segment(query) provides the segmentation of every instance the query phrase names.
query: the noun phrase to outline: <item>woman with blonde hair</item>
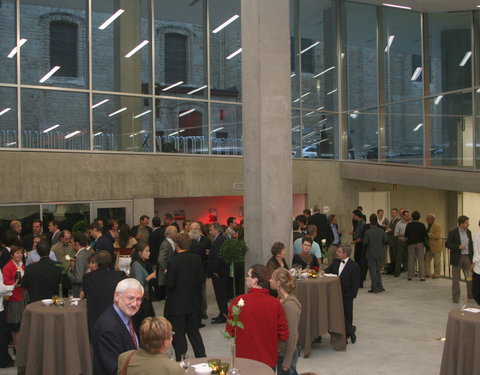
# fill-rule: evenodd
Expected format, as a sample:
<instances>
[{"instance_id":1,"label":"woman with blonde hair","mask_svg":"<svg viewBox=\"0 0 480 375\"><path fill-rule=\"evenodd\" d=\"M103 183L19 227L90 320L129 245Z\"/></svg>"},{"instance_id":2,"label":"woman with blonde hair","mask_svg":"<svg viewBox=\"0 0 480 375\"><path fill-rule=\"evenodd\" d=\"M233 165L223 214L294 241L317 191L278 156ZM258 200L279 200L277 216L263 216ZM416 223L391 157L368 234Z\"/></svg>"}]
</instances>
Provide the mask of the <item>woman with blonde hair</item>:
<instances>
[{"instance_id":1,"label":"woman with blonde hair","mask_svg":"<svg viewBox=\"0 0 480 375\"><path fill-rule=\"evenodd\" d=\"M288 326L289 334L287 342L279 342L279 355L277 365L277 375L298 375L296 368L298 357L297 343L298 339L298 329L301 312L301 304L293 293L296 287L296 282L287 269L283 268L278 268L273 273L270 280L270 287L278 292L278 297L284 308Z\"/></svg>"},{"instance_id":2,"label":"woman with blonde hair","mask_svg":"<svg viewBox=\"0 0 480 375\"><path fill-rule=\"evenodd\" d=\"M119 357L118 364L119 374L138 375L160 374L165 375L185 375L185 370L176 362L169 359L166 354L171 345L173 338L172 324L163 317L156 316L145 318L140 328L140 338L141 348L137 350L133 350L122 353Z\"/></svg>"}]
</instances>

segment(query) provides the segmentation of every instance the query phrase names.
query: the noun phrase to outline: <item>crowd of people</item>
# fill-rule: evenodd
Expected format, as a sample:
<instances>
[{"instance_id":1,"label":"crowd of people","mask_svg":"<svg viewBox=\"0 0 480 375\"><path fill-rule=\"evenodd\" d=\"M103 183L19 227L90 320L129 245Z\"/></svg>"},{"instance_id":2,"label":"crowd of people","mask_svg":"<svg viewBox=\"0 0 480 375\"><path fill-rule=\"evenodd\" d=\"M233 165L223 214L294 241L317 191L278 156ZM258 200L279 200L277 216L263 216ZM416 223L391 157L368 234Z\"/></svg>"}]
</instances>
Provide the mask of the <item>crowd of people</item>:
<instances>
[{"instance_id":1,"label":"crowd of people","mask_svg":"<svg viewBox=\"0 0 480 375\"><path fill-rule=\"evenodd\" d=\"M38 219L31 222L32 232L21 237L21 221L13 220L4 235L0 249L0 295L6 296L6 301L0 300L0 367L13 366L13 361L8 351L9 340L16 348L23 310L27 304L65 293L87 299L88 328L93 348L93 374L115 374L128 368L128 373L145 373L162 368L165 374L180 374L180 366L173 366L166 354L172 344L175 360L180 361L187 351L187 337L196 357L206 357L206 350L200 331L207 317L206 281L212 280L218 312L210 324L226 324L226 332L236 335L238 356L263 362L279 374L295 375L298 356L298 328L302 306L295 296L296 281L289 268L337 274L341 283L347 343L356 343L356 327L353 323L353 303L369 272L371 283L368 292L377 294L385 292L381 275L397 276L406 271L408 281L440 278L442 232L434 214L427 214L425 226L419 212L393 208L388 219L381 208L367 219L360 206L352 212L352 228L346 231L351 239L340 230L336 215L321 214L319 204L307 209L293 221L293 247L290 252L282 242L275 242L271 248L272 256L265 265L257 264L248 268L245 278L247 292L236 297L228 304L229 267L220 254L221 245L229 238L243 238L243 223L230 216L225 225L183 219L182 230L171 214L153 218L143 215L136 226L119 225L118 221L97 219L90 225L86 233L61 230L59 223L54 220L44 223ZM464 272L467 282L467 298L474 298L480 304L480 233L473 239L469 228L469 218L463 215L458 218L458 227L450 231L445 245L451 252L453 303L460 300L460 270ZM230 323L237 308L241 311L242 329L236 330ZM162 318L154 309L152 301L166 299ZM127 254L131 262L127 270L120 270L121 257ZM45 223L49 230L42 234Z\"/></svg>"}]
</instances>

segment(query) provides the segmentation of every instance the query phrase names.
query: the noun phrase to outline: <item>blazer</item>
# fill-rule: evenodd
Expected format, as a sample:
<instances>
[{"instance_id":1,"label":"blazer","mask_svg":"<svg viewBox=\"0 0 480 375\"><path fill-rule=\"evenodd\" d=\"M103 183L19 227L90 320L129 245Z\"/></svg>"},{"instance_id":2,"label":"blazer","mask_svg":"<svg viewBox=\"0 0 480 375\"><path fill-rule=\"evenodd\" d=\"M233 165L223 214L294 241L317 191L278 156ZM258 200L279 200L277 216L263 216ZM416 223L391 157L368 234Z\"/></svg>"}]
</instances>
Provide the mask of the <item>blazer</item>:
<instances>
[{"instance_id":1,"label":"blazer","mask_svg":"<svg viewBox=\"0 0 480 375\"><path fill-rule=\"evenodd\" d=\"M75 264L73 269L71 278L72 284L73 293L75 297L78 297L82 289L83 276L87 273L88 269L88 261L89 253L87 248L83 248L77 253L75 260Z\"/></svg>"},{"instance_id":2,"label":"blazer","mask_svg":"<svg viewBox=\"0 0 480 375\"><path fill-rule=\"evenodd\" d=\"M29 303L39 301L43 299L47 299L59 294L59 284L62 283L64 290L68 290L70 286L70 281L67 275L63 275L62 272L61 263L53 261L47 256L42 258L37 262L27 266L21 283L23 288L28 290L29 294Z\"/></svg>"},{"instance_id":3,"label":"blazer","mask_svg":"<svg viewBox=\"0 0 480 375\"><path fill-rule=\"evenodd\" d=\"M153 265L154 264L158 264L158 258L159 254L160 246L165 239L164 233L165 231L163 227L159 227L154 229L150 235L149 240L150 254L150 258L149 258Z\"/></svg>"},{"instance_id":4,"label":"blazer","mask_svg":"<svg viewBox=\"0 0 480 375\"><path fill-rule=\"evenodd\" d=\"M208 265L207 276L210 277L216 272L219 276L227 277L227 266L223 259L220 255L220 250L222 245L226 238L221 234L219 234L212 243L211 250L208 257Z\"/></svg>"},{"instance_id":5,"label":"blazer","mask_svg":"<svg viewBox=\"0 0 480 375\"><path fill-rule=\"evenodd\" d=\"M173 375L185 375L185 370L179 366L177 362L171 360L164 354L157 353L153 354L147 352L140 348L131 358L127 370L128 375L148 375L152 374ZM131 355L132 351L131 351L120 354L118 361L118 368L121 369L129 356Z\"/></svg>"},{"instance_id":6,"label":"blazer","mask_svg":"<svg viewBox=\"0 0 480 375\"><path fill-rule=\"evenodd\" d=\"M99 316L113 304L114 292L118 282L128 277L123 271L116 271L105 268L101 268L84 275L82 284L84 293L87 300L87 314L90 337L92 337L93 329L95 323Z\"/></svg>"},{"instance_id":7,"label":"blazer","mask_svg":"<svg viewBox=\"0 0 480 375\"><path fill-rule=\"evenodd\" d=\"M318 212L308 217L308 225L314 224L317 228L317 236L315 237L315 241L320 244L322 239L326 239L328 245L333 242L333 232L332 232L326 216L325 214L319 213Z\"/></svg>"},{"instance_id":8,"label":"blazer","mask_svg":"<svg viewBox=\"0 0 480 375\"><path fill-rule=\"evenodd\" d=\"M385 232L383 228L377 225L366 230L363 242L366 250L365 257L367 259L383 259L384 255L384 245L388 243L388 240Z\"/></svg>"},{"instance_id":9,"label":"blazer","mask_svg":"<svg viewBox=\"0 0 480 375\"><path fill-rule=\"evenodd\" d=\"M168 265L169 260L172 258L175 252L175 249L167 239L165 239L160 246L158 258L158 265L157 280L159 286L165 285L165 275L164 270L166 270Z\"/></svg>"},{"instance_id":10,"label":"blazer","mask_svg":"<svg viewBox=\"0 0 480 375\"><path fill-rule=\"evenodd\" d=\"M427 233L428 239L428 244L431 252L436 253L440 253L442 249L442 234L440 225L438 223L434 222Z\"/></svg>"},{"instance_id":11,"label":"blazer","mask_svg":"<svg viewBox=\"0 0 480 375\"><path fill-rule=\"evenodd\" d=\"M459 229L458 227L449 232L446 244L446 246L450 251L450 265L455 266L459 266L460 263L461 251L458 247L461 245L461 241L460 236ZM469 229L466 230L469 241L468 254L471 262L473 258L473 242L471 232Z\"/></svg>"},{"instance_id":12,"label":"blazer","mask_svg":"<svg viewBox=\"0 0 480 375\"><path fill-rule=\"evenodd\" d=\"M92 338L93 350L93 375L117 375L117 368L118 358L120 354L127 351L136 349L129 331L112 305L106 311L101 314L94 325Z\"/></svg>"},{"instance_id":13,"label":"blazer","mask_svg":"<svg viewBox=\"0 0 480 375\"><path fill-rule=\"evenodd\" d=\"M360 284L360 277L361 279L360 269L357 263L350 258L349 258L342 272L339 277L340 279L342 291L342 295L344 299L351 299L356 298ZM339 259L334 259L332 263L325 271L327 273L332 273L338 275L339 268L341 260Z\"/></svg>"}]
</instances>

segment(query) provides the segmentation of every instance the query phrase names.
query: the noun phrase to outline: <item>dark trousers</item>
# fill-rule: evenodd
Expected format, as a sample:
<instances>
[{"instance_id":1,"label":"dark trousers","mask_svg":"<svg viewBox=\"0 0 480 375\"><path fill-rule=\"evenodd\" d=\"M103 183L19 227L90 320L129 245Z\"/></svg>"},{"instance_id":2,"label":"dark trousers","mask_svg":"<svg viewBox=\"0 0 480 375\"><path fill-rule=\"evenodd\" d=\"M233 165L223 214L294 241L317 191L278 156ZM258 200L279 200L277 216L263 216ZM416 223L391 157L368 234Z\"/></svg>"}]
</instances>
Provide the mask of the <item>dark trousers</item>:
<instances>
[{"instance_id":1,"label":"dark trousers","mask_svg":"<svg viewBox=\"0 0 480 375\"><path fill-rule=\"evenodd\" d=\"M402 264L404 261L404 254L407 253L407 242L405 241L398 241L396 249L395 268L394 274L395 276L399 276L401 272Z\"/></svg>"},{"instance_id":2,"label":"dark trousers","mask_svg":"<svg viewBox=\"0 0 480 375\"><path fill-rule=\"evenodd\" d=\"M227 286L227 279L225 275L219 274L218 278L214 275L212 275L212 282L216 299L217 304L219 311L219 317L223 317L228 314L227 305L227 294L226 290Z\"/></svg>"},{"instance_id":3,"label":"dark trousers","mask_svg":"<svg viewBox=\"0 0 480 375\"><path fill-rule=\"evenodd\" d=\"M347 340L351 335L353 322L353 298L349 297L343 297L344 316L345 320L345 330Z\"/></svg>"},{"instance_id":4,"label":"dark trousers","mask_svg":"<svg viewBox=\"0 0 480 375\"><path fill-rule=\"evenodd\" d=\"M363 245L361 242L355 244L355 251L354 258L355 262L359 265L361 276L361 287L363 287L363 282L365 281L368 268L367 263L365 257L365 250Z\"/></svg>"},{"instance_id":5,"label":"dark trousers","mask_svg":"<svg viewBox=\"0 0 480 375\"><path fill-rule=\"evenodd\" d=\"M472 295L476 302L480 305L480 275L474 272L472 272Z\"/></svg>"},{"instance_id":6,"label":"dark trousers","mask_svg":"<svg viewBox=\"0 0 480 375\"><path fill-rule=\"evenodd\" d=\"M369 274L370 272L371 284L371 288L374 292L378 292L383 290L383 286L382 284L380 268L381 268L382 259L367 259Z\"/></svg>"},{"instance_id":7,"label":"dark trousers","mask_svg":"<svg viewBox=\"0 0 480 375\"><path fill-rule=\"evenodd\" d=\"M8 364L13 365L13 361L8 351L8 333L6 323L6 316L5 311L0 312L0 366L4 366Z\"/></svg>"},{"instance_id":8,"label":"dark trousers","mask_svg":"<svg viewBox=\"0 0 480 375\"><path fill-rule=\"evenodd\" d=\"M206 357L204 344L199 330L200 320L200 312L196 312L189 315L179 316L168 316L167 319L171 322L173 330L175 333L172 344L175 351L176 360L180 362L181 356L187 352L187 344L186 335L188 337L196 358Z\"/></svg>"}]
</instances>

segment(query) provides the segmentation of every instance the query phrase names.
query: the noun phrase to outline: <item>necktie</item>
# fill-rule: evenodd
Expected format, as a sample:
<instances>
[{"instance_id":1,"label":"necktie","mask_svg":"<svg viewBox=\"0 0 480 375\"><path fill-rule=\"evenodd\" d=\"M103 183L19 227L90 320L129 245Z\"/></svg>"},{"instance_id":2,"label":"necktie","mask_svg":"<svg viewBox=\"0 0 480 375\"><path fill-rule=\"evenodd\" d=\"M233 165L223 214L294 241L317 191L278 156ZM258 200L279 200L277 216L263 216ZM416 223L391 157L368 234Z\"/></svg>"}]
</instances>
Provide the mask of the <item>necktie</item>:
<instances>
[{"instance_id":1,"label":"necktie","mask_svg":"<svg viewBox=\"0 0 480 375\"><path fill-rule=\"evenodd\" d=\"M340 260L342 261L340 262L344 264L346 262L344 260Z\"/></svg>"},{"instance_id":2,"label":"necktie","mask_svg":"<svg viewBox=\"0 0 480 375\"><path fill-rule=\"evenodd\" d=\"M129 324L128 322L129 327L129 331L133 342L136 349L138 349L138 344L137 339L133 326L133 324L131 319L129 319Z\"/></svg>"}]
</instances>

